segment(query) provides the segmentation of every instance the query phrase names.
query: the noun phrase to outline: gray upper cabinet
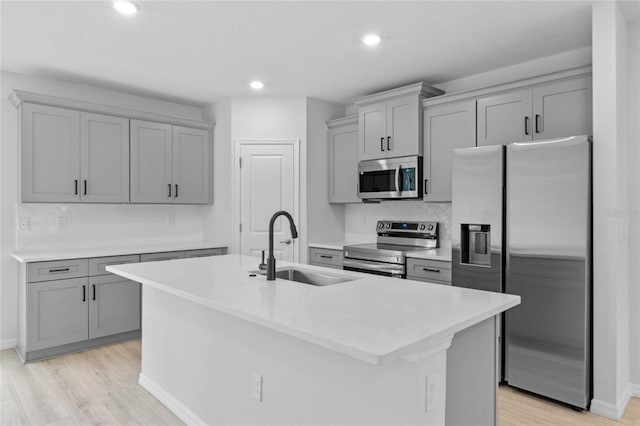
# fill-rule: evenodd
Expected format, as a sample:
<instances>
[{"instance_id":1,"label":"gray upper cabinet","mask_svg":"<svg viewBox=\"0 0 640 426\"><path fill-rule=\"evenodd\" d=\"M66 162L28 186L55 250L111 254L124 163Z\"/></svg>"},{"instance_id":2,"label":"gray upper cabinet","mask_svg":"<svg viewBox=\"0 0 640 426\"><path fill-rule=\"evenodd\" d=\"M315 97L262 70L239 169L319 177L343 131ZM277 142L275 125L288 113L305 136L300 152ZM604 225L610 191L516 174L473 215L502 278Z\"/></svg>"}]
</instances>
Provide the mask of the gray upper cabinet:
<instances>
[{"instance_id":1,"label":"gray upper cabinet","mask_svg":"<svg viewBox=\"0 0 640 426\"><path fill-rule=\"evenodd\" d=\"M387 123L386 108L386 103L382 102L375 104L364 106L359 109L359 121L360 125L359 132L360 135L359 142L360 147L359 152L359 159L364 160L386 158L387 153L386 148L386 127Z\"/></svg>"},{"instance_id":2,"label":"gray upper cabinet","mask_svg":"<svg viewBox=\"0 0 640 426\"><path fill-rule=\"evenodd\" d=\"M422 129L420 96L410 95L387 101L386 105L387 109L387 139L386 143L387 147L387 157L394 157L414 155L422 155L422 150L421 141Z\"/></svg>"},{"instance_id":3,"label":"gray upper cabinet","mask_svg":"<svg viewBox=\"0 0 640 426\"><path fill-rule=\"evenodd\" d=\"M360 150L359 155L360 160L378 159L421 154L420 139L421 132L420 115L420 97L416 95L409 95L387 101L364 106L359 109Z\"/></svg>"},{"instance_id":4,"label":"gray upper cabinet","mask_svg":"<svg viewBox=\"0 0 640 426\"><path fill-rule=\"evenodd\" d=\"M173 126L173 195L173 202L181 204L207 204L209 200L209 132L204 130Z\"/></svg>"},{"instance_id":5,"label":"gray upper cabinet","mask_svg":"<svg viewBox=\"0 0 640 426\"><path fill-rule=\"evenodd\" d=\"M21 124L20 128L22 141L21 148L21 202L80 202L79 182L80 184L80 112L72 110L35 104L26 103L21 106Z\"/></svg>"},{"instance_id":6,"label":"gray upper cabinet","mask_svg":"<svg viewBox=\"0 0 640 426\"><path fill-rule=\"evenodd\" d=\"M477 146L498 145L514 142L531 140L532 93L530 88L503 93L479 99L477 103Z\"/></svg>"},{"instance_id":7,"label":"gray upper cabinet","mask_svg":"<svg viewBox=\"0 0 640 426\"><path fill-rule=\"evenodd\" d=\"M540 84L479 99L477 111L477 146L513 143L520 141L530 141L584 134L592 135L592 93L590 76L580 76L547 83Z\"/></svg>"},{"instance_id":8,"label":"gray upper cabinet","mask_svg":"<svg viewBox=\"0 0 640 426\"><path fill-rule=\"evenodd\" d=\"M141 203L207 204L209 200L209 134L207 130L194 129L158 123L135 120L131 120L131 201Z\"/></svg>"},{"instance_id":9,"label":"gray upper cabinet","mask_svg":"<svg viewBox=\"0 0 640 426\"><path fill-rule=\"evenodd\" d=\"M424 201L435 202L451 202L452 153L454 149L465 148L476 146L476 100L449 103L424 108L424 165L423 169L424 179Z\"/></svg>"},{"instance_id":10,"label":"gray upper cabinet","mask_svg":"<svg viewBox=\"0 0 640 426\"><path fill-rule=\"evenodd\" d=\"M330 203L356 203L361 201L357 195L358 175L357 171L358 155L358 116L352 116L344 118L328 121L327 125L329 129L328 134L328 155L329 177L328 198Z\"/></svg>"},{"instance_id":11,"label":"gray upper cabinet","mask_svg":"<svg viewBox=\"0 0 640 426\"><path fill-rule=\"evenodd\" d=\"M129 119L85 112L80 114L81 134L81 168L80 172L81 180L80 190L82 202L129 203Z\"/></svg>"},{"instance_id":12,"label":"gray upper cabinet","mask_svg":"<svg viewBox=\"0 0 640 426\"><path fill-rule=\"evenodd\" d=\"M88 281L86 277L51 281L46 281L27 284L27 293L26 297L27 309L27 346L30 351L86 340L88 336L87 322L88 318Z\"/></svg>"},{"instance_id":13,"label":"gray upper cabinet","mask_svg":"<svg viewBox=\"0 0 640 426\"><path fill-rule=\"evenodd\" d=\"M533 88L533 140L564 137L583 134L592 135L592 81L590 77L580 77L541 85Z\"/></svg>"},{"instance_id":14,"label":"gray upper cabinet","mask_svg":"<svg viewBox=\"0 0 640 426\"><path fill-rule=\"evenodd\" d=\"M141 291L139 283L111 274L89 278L89 338L96 338L140 329L140 297Z\"/></svg>"},{"instance_id":15,"label":"gray upper cabinet","mask_svg":"<svg viewBox=\"0 0 640 426\"><path fill-rule=\"evenodd\" d=\"M172 203L173 198L172 173L173 160L172 145L172 130L171 125L135 120L131 120L131 202L142 203Z\"/></svg>"},{"instance_id":16,"label":"gray upper cabinet","mask_svg":"<svg viewBox=\"0 0 640 426\"><path fill-rule=\"evenodd\" d=\"M428 86L422 82L364 97L355 101L359 112L359 160L366 160L388 158L413 155L422 155L422 99L445 93L441 90Z\"/></svg>"}]
</instances>

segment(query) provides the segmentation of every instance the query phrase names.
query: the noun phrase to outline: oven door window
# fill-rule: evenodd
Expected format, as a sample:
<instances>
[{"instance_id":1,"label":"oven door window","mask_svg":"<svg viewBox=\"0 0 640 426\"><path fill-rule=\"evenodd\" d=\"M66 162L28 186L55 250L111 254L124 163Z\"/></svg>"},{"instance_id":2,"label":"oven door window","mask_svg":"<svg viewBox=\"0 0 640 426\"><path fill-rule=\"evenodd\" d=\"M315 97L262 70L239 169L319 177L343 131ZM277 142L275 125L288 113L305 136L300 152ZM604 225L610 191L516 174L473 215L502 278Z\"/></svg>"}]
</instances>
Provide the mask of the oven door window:
<instances>
[{"instance_id":1,"label":"oven door window","mask_svg":"<svg viewBox=\"0 0 640 426\"><path fill-rule=\"evenodd\" d=\"M360 192L365 193L392 192L396 191L396 169L388 169L390 170L385 170L361 172L359 182Z\"/></svg>"}]
</instances>

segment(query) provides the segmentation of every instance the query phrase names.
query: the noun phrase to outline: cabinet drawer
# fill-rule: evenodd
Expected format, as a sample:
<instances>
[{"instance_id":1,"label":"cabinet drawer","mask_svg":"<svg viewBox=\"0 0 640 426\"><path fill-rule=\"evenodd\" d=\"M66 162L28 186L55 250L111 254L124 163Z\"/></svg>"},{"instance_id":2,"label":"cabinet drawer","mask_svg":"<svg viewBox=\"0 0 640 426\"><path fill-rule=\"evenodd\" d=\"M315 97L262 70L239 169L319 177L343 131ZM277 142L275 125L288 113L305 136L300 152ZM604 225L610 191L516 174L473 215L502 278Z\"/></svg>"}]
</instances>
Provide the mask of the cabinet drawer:
<instances>
[{"instance_id":1,"label":"cabinet drawer","mask_svg":"<svg viewBox=\"0 0 640 426\"><path fill-rule=\"evenodd\" d=\"M69 278L86 277L88 274L88 259L71 259L69 260L40 262L29 263L27 266L27 282L39 282L44 281L65 279Z\"/></svg>"},{"instance_id":2,"label":"cabinet drawer","mask_svg":"<svg viewBox=\"0 0 640 426\"><path fill-rule=\"evenodd\" d=\"M342 269L343 255L342 251L336 250L322 249L314 248L310 248L310 264L314 265L323 266L327 266L334 267Z\"/></svg>"},{"instance_id":3,"label":"cabinet drawer","mask_svg":"<svg viewBox=\"0 0 640 426\"><path fill-rule=\"evenodd\" d=\"M222 255L226 253L226 248L214 248L210 249L190 250L184 252L184 258L191 258L202 257Z\"/></svg>"},{"instance_id":4,"label":"cabinet drawer","mask_svg":"<svg viewBox=\"0 0 640 426\"><path fill-rule=\"evenodd\" d=\"M185 251L175 251L171 252L149 253L140 255L140 262L157 261L162 261L167 260L180 259L185 257Z\"/></svg>"},{"instance_id":5,"label":"cabinet drawer","mask_svg":"<svg viewBox=\"0 0 640 426\"><path fill-rule=\"evenodd\" d=\"M126 256L114 256L98 258L89 258L89 276L110 275L110 273L105 270L105 267L111 265L123 264L132 263L136 263L140 262L140 255L128 255Z\"/></svg>"},{"instance_id":6,"label":"cabinet drawer","mask_svg":"<svg viewBox=\"0 0 640 426\"><path fill-rule=\"evenodd\" d=\"M407 261L407 276L411 278L416 278L427 281L432 281L440 283L451 283L451 262L420 259L415 259L409 258Z\"/></svg>"}]
</instances>

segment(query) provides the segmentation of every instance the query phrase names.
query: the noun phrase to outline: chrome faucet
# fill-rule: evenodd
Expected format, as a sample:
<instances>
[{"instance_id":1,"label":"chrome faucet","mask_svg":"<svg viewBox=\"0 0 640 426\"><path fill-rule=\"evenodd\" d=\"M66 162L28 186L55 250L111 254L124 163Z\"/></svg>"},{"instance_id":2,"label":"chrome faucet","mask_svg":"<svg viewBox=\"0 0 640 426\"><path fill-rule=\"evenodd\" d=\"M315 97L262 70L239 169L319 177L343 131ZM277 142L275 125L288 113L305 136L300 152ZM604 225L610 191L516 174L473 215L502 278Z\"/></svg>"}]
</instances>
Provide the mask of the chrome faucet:
<instances>
[{"instance_id":1,"label":"chrome faucet","mask_svg":"<svg viewBox=\"0 0 640 426\"><path fill-rule=\"evenodd\" d=\"M276 264L276 260L273 254L274 249L273 234L273 229L275 221L279 216L284 216L288 219L290 226L290 230L292 239L296 239L298 236L297 230L292 217L288 212L282 210L274 213L270 220L269 227L269 254L267 260L267 280L275 280Z\"/></svg>"}]
</instances>

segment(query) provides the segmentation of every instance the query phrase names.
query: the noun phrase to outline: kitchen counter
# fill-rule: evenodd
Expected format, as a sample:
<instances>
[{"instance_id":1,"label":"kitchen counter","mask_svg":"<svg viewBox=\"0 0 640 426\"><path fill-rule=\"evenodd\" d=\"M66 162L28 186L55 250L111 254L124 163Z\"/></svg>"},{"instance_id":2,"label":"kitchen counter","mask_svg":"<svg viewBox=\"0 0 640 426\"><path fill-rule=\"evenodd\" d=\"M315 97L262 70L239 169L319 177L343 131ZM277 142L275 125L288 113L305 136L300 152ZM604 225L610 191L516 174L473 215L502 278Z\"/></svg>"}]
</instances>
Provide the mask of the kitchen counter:
<instances>
[{"instance_id":1,"label":"kitchen counter","mask_svg":"<svg viewBox=\"0 0 640 426\"><path fill-rule=\"evenodd\" d=\"M227 255L222 256L161 262L107 266L108 271L187 300L221 311L373 364L381 364L416 351L518 304L520 297L504 294L406 281L373 275L331 270L330 273L352 277L353 281L324 287L320 287L279 279L274 282L267 282L264 276L249 277L248 271L257 269L258 261L254 257ZM294 265L307 270L329 271L325 268L308 265ZM278 268L295 264L278 261Z\"/></svg>"},{"instance_id":2,"label":"kitchen counter","mask_svg":"<svg viewBox=\"0 0 640 426\"><path fill-rule=\"evenodd\" d=\"M409 424L440 425L445 423L445 410L464 413L479 424L496 424L496 315L520 303L517 296L458 288L278 261L278 268L293 266L307 271L349 277L351 281L321 287L280 279L269 281L262 275L250 275L258 266L258 258L236 255L107 266L108 271L142 283L142 359L139 383L187 424Z\"/></svg>"},{"instance_id":3,"label":"kitchen counter","mask_svg":"<svg viewBox=\"0 0 640 426\"><path fill-rule=\"evenodd\" d=\"M364 244L368 242L357 242L339 241L337 242L326 242L312 243L308 243L308 248L318 248L323 249L338 250L342 251L344 246L351 245L360 244ZM370 241L373 242L375 241Z\"/></svg>"},{"instance_id":4,"label":"kitchen counter","mask_svg":"<svg viewBox=\"0 0 640 426\"><path fill-rule=\"evenodd\" d=\"M115 256L134 254L153 253L176 251L205 249L214 248L223 248L229 245L212 242L182 242L178 243L173 242L169 243L148 243L135 245L127 244L96 247L80 248L56 248L15 251L10 255L21 263L84 258Z\"/></svg>"},{"instance_id":5,"label":"kitchen counter","mask_svg":"<svg viewBox=\"0 0 640 426\"><path fill-rule=\"evenodd\" d=\"M428 249L408 252L406 256L407 258L411 258L433 260L444 261L451 262L452 259L451 254L451 248L437 248L433 249Z\"/></svg>"}]
</instances>

